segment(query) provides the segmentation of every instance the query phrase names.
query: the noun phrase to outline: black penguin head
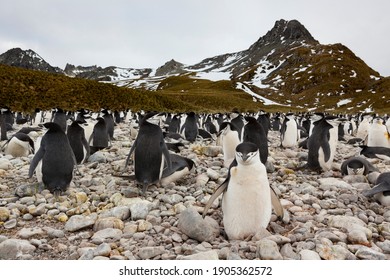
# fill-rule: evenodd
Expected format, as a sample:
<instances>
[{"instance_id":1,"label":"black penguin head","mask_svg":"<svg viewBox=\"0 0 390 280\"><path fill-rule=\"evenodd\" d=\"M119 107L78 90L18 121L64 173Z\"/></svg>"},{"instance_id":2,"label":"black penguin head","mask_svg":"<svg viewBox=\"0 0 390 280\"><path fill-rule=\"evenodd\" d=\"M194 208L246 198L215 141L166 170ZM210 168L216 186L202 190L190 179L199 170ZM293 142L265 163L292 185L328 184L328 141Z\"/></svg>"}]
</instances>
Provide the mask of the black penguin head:
<instances>
[{"instance_id":1,"label":"black penguin head","mask_svg":"<svg viewBox=\"0 0 390 280\"><path fill-rule=\"evenodd\" d=\"M347 166L347 174L352 175L360 175L364 174L365 168L365 167L362 161L357 158L355 159L350 160Z\"/></svg>"},{"instance_id":2,"label":"black penguin head","mask_svg":"<svg viewBox=\"0 0 390 280\"><path fill-rule=\"evenodd\" d=\"M237 145L236 150L235 157L238 163L244 165L249 165L260 162L260 158L258 154L259 152L258 147L254 143L248 142L244 142Z\"/></svg>"},{"instance_id":3,"label":"black penguin head","mask_svg":"<svg viewBox=\"0 0 390 280\"><path fill-rule=\"evenodd\" d=\"M48 132L56 132L61 131L63 132L62 128L56 123L52 122L46 122L48 123L44 123L43 126L48 129Z\"/></svg>"},{"instance_id":4,"label":"black penguin head","mask_svg":"<svg viewBox=\"0 0 390 280\"><path fill-rule=\"evenodd\" d=\"M382 125L384 122L384 120L380 117L375 117L372 122L374 124Z\"/></svg>"}]
</instances>

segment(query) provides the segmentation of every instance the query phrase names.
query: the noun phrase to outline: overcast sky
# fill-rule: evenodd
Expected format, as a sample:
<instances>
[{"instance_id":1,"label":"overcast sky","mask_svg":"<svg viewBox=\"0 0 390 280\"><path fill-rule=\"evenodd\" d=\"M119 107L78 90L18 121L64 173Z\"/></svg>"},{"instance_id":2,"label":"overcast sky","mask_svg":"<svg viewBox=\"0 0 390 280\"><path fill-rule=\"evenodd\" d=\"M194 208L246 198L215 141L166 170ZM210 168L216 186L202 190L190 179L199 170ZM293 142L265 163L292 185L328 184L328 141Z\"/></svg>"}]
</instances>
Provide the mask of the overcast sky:
<instances>
[{"instance_id":1,"label":"overcast sky","mask_svg":"<svg viewBox=\"0 0 390 280\"><path fill-rule=\"evenodd\" d=\"M159 67L169 60L174 59L185 64L193 64L212 56L244 50L273 27L278 19L298 19L321 44L343 43L371 67L384 76L390 76L390 0L331 0L323 1L303 0L285 1L241 0L232 1L212 0L116 0L108 1L86 0L0 0L0 54L14 47L34 50L51 65L64 68L67 63L86 66L92 65L140 68Z\"/></svg>"}]
</instances>

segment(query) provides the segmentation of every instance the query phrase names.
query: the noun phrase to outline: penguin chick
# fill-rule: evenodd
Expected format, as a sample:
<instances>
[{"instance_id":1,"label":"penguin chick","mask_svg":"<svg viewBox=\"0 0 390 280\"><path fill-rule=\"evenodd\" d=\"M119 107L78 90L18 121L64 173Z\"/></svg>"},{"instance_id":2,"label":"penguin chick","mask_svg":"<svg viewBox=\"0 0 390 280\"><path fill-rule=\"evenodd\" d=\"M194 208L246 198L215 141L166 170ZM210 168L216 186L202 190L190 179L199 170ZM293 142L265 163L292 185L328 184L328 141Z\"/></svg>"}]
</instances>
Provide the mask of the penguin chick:
<instances>
[{"instance_id":1,"label":"penguin chick","mask_svg":"<svg viewBox=\"0 0 390 280\"><path fill-rule=\"evenodd\" d=\"M251 235L255 234L262 228L266 228L270 222L272 209L273 206L279 218L283 218L283 209L279 200L269 184L265 167L260 160L258 147L254 144L249 142L240 143L236 148L236 152L235 159L230 167L228 175L224 183L219 186L206 205L203 214L203 218L213 202L219 195L223 193L222 203L223 221L225 231L229 239L233 240L238 239L242 240Z\"/></svg>"}]
</instances>

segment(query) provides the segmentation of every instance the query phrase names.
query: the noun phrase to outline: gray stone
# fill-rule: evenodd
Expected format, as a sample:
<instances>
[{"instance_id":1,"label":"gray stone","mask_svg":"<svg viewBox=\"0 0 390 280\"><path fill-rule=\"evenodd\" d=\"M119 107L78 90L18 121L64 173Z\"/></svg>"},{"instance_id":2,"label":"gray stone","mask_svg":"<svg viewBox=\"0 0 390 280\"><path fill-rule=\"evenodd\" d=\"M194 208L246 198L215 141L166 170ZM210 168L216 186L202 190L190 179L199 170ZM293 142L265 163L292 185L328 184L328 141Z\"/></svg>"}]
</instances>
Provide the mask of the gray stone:
<instances>
[{"instance_id":1,"label":"gray stone","mask_svg":"<svg viewBox=\"0 0 390 280\"><path fill-rule=\"evenodd\" d=\"M19 197L23 198L24 197L30 197L39 192L43 189L43 186L41 186L37 184L30 184L26 185L23 185L17 186L15 190L15 194Z\"/></svg>"},{"instance_id":2,"label":"gray stone","mask_svg":"<svg viewBox=\"0 0 390 280\"><path fill-rule=\"evenodd\" d=\"M383 253L388 254L390 254L390 240L386 240L383 242L377 242L376 245L383 250Z\"/></svg>"},{"instance_id":3,"label":"gray stone","mask_svg":"<svg viewBox=\"0 0 390 280\"><path fill-rule=\"evenodd\" d=\"M174 205L178 203L183 201L183 197L181 195L177 194L173 194L171 195L163 195L161 198L162 201L166 203L168 203L172 205Z\"/></svg>"},{"instance_id":4,"label":"gray stone","mask_svg":"<svg viewBox=\"0 0 390 280\"><path fill-rule=\"evenodd\" d=\"M66 223L64 229L67 231L73 232L78 230L90 227L94 224L97 218L97 214L96 213L92 213L92 214L87 216L81 215L77 215L71 216L67 222Z\"/></svg>"},{"instance_id":5,"label":"gray stone","mask_svg":"<svg viewBox=\"0 0 390 280\"><path fill-rule=\"evenodd\" d=\"M36 249L36 247L30 244L30 242L26 240L12 239L8 239L0 243L0 259L9 260L13 260L18 259L22 256L34 252Z\"/></svg>"},{"instance_id":6,"label":"gray stone","mask_svg":"<svg viewBox=\"0 0 390 280\"><path fill-rule=\"evenodd\" d=\"M310 250L304 249L299 252L300 258L302 260L321 260L321 258L317 252Z\"/></svg>"},{"instance_id":7,"label":"gray stone","mask_svg":"<svg viewBox=\"0 0 390 280\"><path fill-rule=\"evenodd\" d=\"M103 229L97 232L91 237L92 241L97 240L102 240L111 239L115 241L120 239L122 235L122 231L119 229L109 228L105 228L107 229Z\"/></svg>"},{"instance_id":8,"label":"gray stone","mask_svg":"<svg viewBox=\"0 0 390 280\"><path fill-rule=\"evenodd\" d=\"M153 207L152 203L146 200L143 200L139 198L121 198L118 202L118 206L123 205L128 206L130 210L131 215L131 219L134 220L145 219L148 214Z\"/></svg>"},{"instance_id":9,"label":"gray stone","mask_svg":"<svg viewBox=\"0 0 390 280\"><path fill-rule=\"evenodd\" d=\"M87 250L84 254L82 254L79 259L80 260L92 260L94 257L94 250L92 249Z\"/></svg>"},{"instance_id":10,"label":"gray stone","mask_svg":"<svg viewBox=\"0 0 390 280\"><path fill-rule=\"evenodd\" d=\"M360 248L359 248L355 254L357 258L367 260L385 260L386 258L386 256L384 254L367 247L363 246Z\"/></svg>"},{"instance_id":11,"label":"gray stone","mask_svg":"<svg viewBox=\"0 0 390 280\"><path fill-rule=\"evenodd\" d=\"M345 189L349 190L353 189L351 185L344 181L340 179L331 177L327 177L329 178L322 178L318 179L318 181L320 184L320 188L324 190L336 190Z\"/></svg>"},{"instance_id":12,"label":"gray stone","mask_svg":"<svg viewBox=\"0 0 390 280\"><path fill-rule=\"evenodd\" d=\"M333 245L317 244L316 249L316 250L322 259L329 260L354 260L356 259L355 255L350 252L349 250L344 247L340 245Z\"/></svg>"},{"instance_id":13,"label":"gray stone","mask_svg":"<svg viewBox=\"0 0 390 280\"><path fill-rule=\"evenodd\" d=\"M3 224L3 225L5 229L10 229L15 228L17 224L17 220L15 219L11 219L7 221Z\"/></svg>"},{"instance_id":14,"label":"gray stone","mask_svg":"<svg viewBox=\"0 0 390 280\"><path fill-rule=\"evenodd\" d=\"M107 162L107 158L106 157L102 152L98 151L97 151L88 158L88 162L95 163L95 162L100 163L105 163Z\"/></svg>"},{"instance_id":15,"label":"gray stone","mask_svg":"<svg viewBox=\"0 0 390 280\"><path fill-rule=\"evenodd\" d=\"M210 241L214 240L219 233L219 228L214 227L217 225L211 225L212 222L207 222L206 218L212 219L207 216L204 220L201 215L197 212L195 208L191 207L185 210L179 215L178 228L189 237L199 241L200 242L206 241Z\"/></svg>"},{"instance_id":16,"label":"gray stone","mask_svg":"<svg viewBox=\"0 0 390 280\"><path fill-rule=\"evenodd\" d=\"M49 227L44 227L43 230L47 232L48 236L51 238L61 238L65 237L65 232L62 230L57 229Z\"/></svg>"},{"instance_id":17,"label":"gray stone","mask_svg":"<svg viewBox=\"0 0 390 280\"><path fill-rule=\"evenodd\" d=\"M257 247L256 256L263 260L282 260L283 258L279 251L279 250L278 246L276 242L267 238L266 238L257 242Z\"/></svg>"},{"instance_id":18,"label":"gray stone","mask_svg":"<svg viewBox=\"0 0 390 280\"><path fill-rule=\"evenodd\" d=\"M220 177L219 173L216 171L210 168L208 168L206 172L207 175L210 179L215 181L219 179Z\"/></svg>"},{"instance_id":19,"label":"gray stone","mask_svg":"<svg viewBox=\"0 0 390 280\"><path fill-rule=\"evenodd\" d=\"M211 250L209 251L201 252L194 254L186 256L178 256L177 259L180 260L219 260L217 251L215 250Z\"/></svg>"},{"instance_id":20,"label":"gray stone","mask_svg":"<svg viewBox=\"0 0 390 280\"><path fill-rule=\"evenodd\" d=\"M8 208L4 207L0 207L0 222L4 222L7 221L10 216L10 212Z\"/></svg>"},{"instance_id":21,"label":"gray stone","mask_svg":"<svg viewBox=\"0 0 390 280\"><path fill-rule=\"evenodd\" d=\"M18 230L17 236L18 236L23 239L27 239L32 237L35 236L40 236L44 235L44 231L40 228L36 227L32 228L24 228L19 231Z\"/></svg>"},{"instance_id":22,"label":"gray stone","mask_svg":"<svg viewBox=\"0 0 390 280\"><path fill-rule=\"evenodd\" d=\"M34 216L39 216L43 215L46 211L46 207L45 203L42 203L37 206L33 205L30 205L28 208L29 213Z\"/></svg>"},{"instance_id":23,"label":"gray stone","mask_svg":"<svg viewBox=\"0 0 390 280\"><path fill-rule=\"evenodd\" d=\"M289 243L287 243L283 245L280 250L280 254L284 257L283 258L296 260L300 259L300 258L298 254L294 252L292 245Z\"/></svg>"},{"instance_id":24,"label":"gray stone","mask_svg":"<svg viewBox=\"0 0 390 280\"><path fill-rule=\"evenodd\" d=\"M128 219L130 216L130 210L128 206L127 206L121 205L123 206L118 206L110 209L103 212L99 213L99 217L103 218L108 217L113 217L123 220L121 221Z\"/></svg>"},{"instance_id":25,"label":"gray stone","mask_svg":"<svg viewBox=\"0 0 390 280\"><path fill-rule=\"evenodd\" d=\"M0 169L6 170L10 170L13 167L10 161L6 158L0 158Z\"/></svg>"},{"instance_id":26,"label":"gray stone","mask_svg":"<svg viewBox=\"0 0 390 280\"><path fill-rule=\"evenodd\" d=\"M367 181L366 177L363 175L346 175L348 176L344 176L343 179L346 182L350 184L361 183L366 183Z\"/></svg>"},{"instance_id":27,"label":"gray stone","mask_svg":"<svg viewBox=\"0 0 390 280\"><path fill-rule=\"evenodd\" d=\"M165 248L163 246L159 246L157 247L144 247L139 249L138 255L142 260L151 259L155 257L164 253L165 252Z\"/></svg>"},{"instance_id":28,"label":"gray stone","mask_svg":"<svg viewBox=\"0 0 390 280\"><path fill-rule=\"evenodd\" d=\"M95 223L94 226L94 230L95 232L106 228L114 228L118 229L123 230L124 226L124 224L122 220L118 218L114 217L107 217L105 218L98 218Z\"/></svg>"},{"instance_id":29,"label":"gray stone","mask_svg":"<svg viewBox=\"0 0 390 280\"><path fill-rule=\"evenodd\" d=\"M220 146L207 146L202 149L204 155L211 157L215 157L222 153L223 153L222 147Z\"/></svg>"},{"instance_id":30,"label":"gray stone","mask_svg":"<svg viewBox=\"0 0 390 280\"><path fill-rule=\"evenodd\" d=\"M108 257L110 255L111 249L110 245L106 243L103 243L96 247L94 251L94 256L103 256Z\"/></svg>"}]
</instances>

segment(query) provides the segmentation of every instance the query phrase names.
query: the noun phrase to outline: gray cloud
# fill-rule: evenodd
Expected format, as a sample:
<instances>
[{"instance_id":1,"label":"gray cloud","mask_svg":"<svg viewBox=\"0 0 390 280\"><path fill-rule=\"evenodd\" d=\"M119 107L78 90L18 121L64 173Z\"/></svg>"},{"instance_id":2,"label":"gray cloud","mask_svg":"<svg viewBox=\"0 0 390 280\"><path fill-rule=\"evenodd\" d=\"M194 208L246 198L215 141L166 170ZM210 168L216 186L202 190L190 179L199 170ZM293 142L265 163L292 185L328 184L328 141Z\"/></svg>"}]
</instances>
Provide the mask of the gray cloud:
<instances>
[{"instance_id":1,"label":"gray cloud","mask_svg":"<svg viewBox=\"0 0 390 280\"><path fill-rule=\"evenodd\" d=\"M12 0L0 0L1 7L0 16L0 54L13 47L29 48L34 50L51 64L62 68L68 63L85 66L95 64L105 67L112 65L124 67L157 67L173 58L183 63L192 64L205 58L225 53L244 50L273 27L275 21L281 19L298 19L322 44L341 43L348 47L371 67L386 76L390 76L390 60L388 32L390 25L390 19L387 15L390 5L387 0L359 1L345 0L311 1L307 0L287 1L277 1L243 0L238 1L206 0L163 0L130 1L118 0L109 2L85 0L81 1L72 0L62 1L42 0L30 1Z\"/></svg>"}]
</instances>

